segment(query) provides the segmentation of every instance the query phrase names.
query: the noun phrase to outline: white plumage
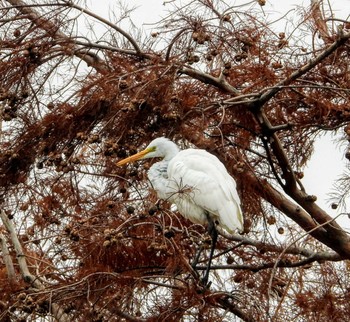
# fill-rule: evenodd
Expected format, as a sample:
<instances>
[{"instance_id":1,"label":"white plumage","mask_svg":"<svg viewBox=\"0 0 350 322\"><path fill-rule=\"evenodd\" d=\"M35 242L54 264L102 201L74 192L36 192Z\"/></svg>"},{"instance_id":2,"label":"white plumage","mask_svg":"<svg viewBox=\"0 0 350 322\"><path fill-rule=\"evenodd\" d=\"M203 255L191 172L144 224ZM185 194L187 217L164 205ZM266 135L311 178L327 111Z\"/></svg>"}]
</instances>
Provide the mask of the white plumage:
<instances>
[{"instance_id":1,"label":"white plumage","mask_svg":"<svg viewBox=\"0 0 350 322\"><path fill-rule=\"evenodd\" d=\"M218 158L204 150L196 149L188 149L180 151L176 144L167 139L162 137L154 140L148 145L146 149L134 155L119 162L117 165L120 165L141 159L159 157L163 158L163 160L154 164L147 173L153 188L157 191L158 197L176 204L178 211L185 217L195 223L204 224L208 224L208 214L213 222L217 223L228 232L232 233L236 230L243 231L243 218L235 182Z\"/></svg>"}]
</instances>

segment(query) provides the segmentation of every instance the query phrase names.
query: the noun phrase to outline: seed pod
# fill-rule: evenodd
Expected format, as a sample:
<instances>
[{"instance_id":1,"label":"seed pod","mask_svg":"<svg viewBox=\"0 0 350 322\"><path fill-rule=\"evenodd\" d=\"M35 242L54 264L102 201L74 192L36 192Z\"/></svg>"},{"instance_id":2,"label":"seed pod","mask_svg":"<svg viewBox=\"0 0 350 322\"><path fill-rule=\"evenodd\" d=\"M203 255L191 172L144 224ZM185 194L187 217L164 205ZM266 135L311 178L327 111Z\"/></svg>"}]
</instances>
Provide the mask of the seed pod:
<instances>
[{"instance_id":1,"label":"seed pod","mask_svg":"<svg viewBox=\"0 0 350 322\"><path fill-rule=\"evenodd\" d=\"M128 206L127 209L126 208L128 214L133 214L135 210L136 209L132 206Z\"/></svg>"},{"instance_id":2,"label":"seed pod","mask_svg":"<svg viewBox=\"0 0 350 322\"><path fill-rule=\"evenodd\" d=\"M22 32L18 29L16 29L13 34L16 38L20 37L21 33Z\"/></svg>"},{"instance_id":3,"label":"seed pod","mask_svg":"<svg viewBox=\"0 0 350 322\"><path fill-rule=\"evenodd\" d=\"M166 229L164 232L164 236L169 239L174 237L175 236L175 232L171 229Z\"/></svg>"},{"instance_id":4,"label":"seed pod","mask_svg":"<svg viewBox=\"0 0 350 322\"><path fill-rule=\"evenodd\" d=\"M214 49L210 51L210 55L214 56L214 57L218 55L218 53L219 53L217 49Z\"/></svg>"},{"instance_id":5,"label":"seed pod","mask_svg":"<svg viewBox=\"0 0 350 322\"><path fill-rule=\"evenodd\" d=\"M269 216L267 219L267 223L270 225L272 225L276 223L276 218L273 216Z\"/></svg>"},{"instance_id":6,"label":"seed pod","mask_svg":"<svg viewBox=\"0 0 350 322\"><path fill-rule=\"evenodd\" d=\"M200 60L199 56L197 55L193 55L192 58L194 62L199 62Z\"/></svg>"},{"instance_id":7,"label":"seed pod","mask_svg":"<svg viewBox=\"0 0 350 322\"><path fill-rule=\"evenodd\" d=\"M125 80L121 80L118 85L119 85L119 89L123 90L124 89L128 88L129 86L128 82Z\"/></svg>"},{"instance_id":8,"label":"seed pod","mask_svg":"<svg viewBox=\"0 0 350 322\"><path fill-rule=\"evenodd\" d=\"M273 68L276 69L280 69L284 66L279 62L273 62L272 65Z\"/></svg>"},{"instance_id":9,"label":"seed pod","mask_svg":"<svg viewBox=\"0 0 350 322\"><path fill-rule=\"evenodd\" d=\"M152 206L148 211L149 215L152 216L158 211L158 208L156 206Z\"/></svg>"},{"instance_id":10,"label":"seed pod","mask_svg":"<svg viewBox=\"0 0 350 322\"><path fill-rule=\"evenodd\" d=\"M83 141L87 139L87 135L83 132L79 132L76 134L76 138L79 140L82 140Z\"/></svg>"},{"instance_id":11,"label":"seed pod","mask_svg":"<svg viewBox=\"0 0 350 322\"><path fill-rule=\"evenodd\" d=\"M231 265L234 261L234 257L230 255L226 258L226 260L227 264Z\"/></svg>"},{"instance_id":12,"label":"seed pod","mask_svg":"<svg viewBox=\"0 0 350 322\"><path fill-rule=\"evenodd\" d=\"M230 69L232 67L231 62L227 62L224 64L224 68L226 69Z\"/></svg>"},{"instance_id":13,"label":"seed pod","mask_svg":"<svg viewBox=\"0 0 350 322\"><path fill-rule=\"evenodd\" d=\"M97 134L92 134L88 137L87 142L90 143L98 143L102 140L100 140L100 136Z\"/></svg>"},{"instance_id":14,"label":"seed pod","mask_svg":"<svg viewBox=\"0 0 350 322\"><path fill-rule=\"evenodd\" d=\"M27 293L21 293L17 296L17 300L20 301L24 301L25 300L27 295L25 294Z\"/></svg>"},{"instance_id":15,"label":"seed pod","mask_svg":"<svg viewBox=\"0 0 350 322\"><path fill-rule=\"evenodd\" d=\"M110 240L105 240L103 243L103 247L109 247L111 244Z\"/></svg>"},{"instance_id":16,"label":"seed pod","mask_svg":"<svg viewBox=\"0 0 350 322\"><path fill-rule=\"evenodd\" d=\"M227 22L231 20L231 15L227 14L223 16L223 21Z\"/></svg>"},{"instance_id":17,"label":"seed pod","mask_svg":"<svg viewBox=\"0 0 350 322\"><path fill-rule=\"evenodd\" d=\"M235 275L233 279L235 283L241 283L243 280L243 274L241 273L239 273Z\"/></svg>"},{"instance_id":18,"label":"seed pod","mask_svg":"<svg viewBox=\"0 0 350 322\"><path fill-rule=\"evenodd\" d=\"M213 60L213 56L211 54L207 54L205 57L207 61L212 61Z\"/></svg>"},{"instance_id":19,"label":"seed pod","mask_svg":"<svg viewBox=\"0 0 350 322\"><path fill-rule=\"evenodd\" d=\"M111 209L115 207L115 202L113 200L109 200L106 205L107 207Z\"/></svg>"}]
</instances>

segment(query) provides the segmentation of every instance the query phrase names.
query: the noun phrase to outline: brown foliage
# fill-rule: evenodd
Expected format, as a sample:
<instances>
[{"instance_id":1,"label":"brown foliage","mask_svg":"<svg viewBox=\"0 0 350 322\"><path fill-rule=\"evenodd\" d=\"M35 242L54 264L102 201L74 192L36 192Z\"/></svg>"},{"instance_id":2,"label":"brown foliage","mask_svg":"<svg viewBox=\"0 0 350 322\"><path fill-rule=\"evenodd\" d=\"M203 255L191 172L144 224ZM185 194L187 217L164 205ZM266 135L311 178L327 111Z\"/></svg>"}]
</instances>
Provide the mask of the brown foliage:
<instances>
[{"instance_id":1,"label":"brown foliage","mask_svg":"<svg viewBox=\"0 0 350 322\"><path fill-rule=\"evenodd\" d=\"M2 0L0 4L1 19L0 106L1 124L0 191L3 227L0 231L2 250L0 262L0 321L38 320L52 315L59 321L215 321L221 320L268 321L296 320L341 321L348 315L350 240L345 230L324 210L317 205L315 197L302 186L303 172L311 156L317 136L324 131L335 132L350 120L349 99L349 21L332 20L339 25L337 31L324 16L320 5L313 1L299 27L292 30L277 31L261 14L262 0L246 11L230 8L222 1L195 1L179 10L174 6L170 15L159 23L150 37L136 37L74 2L42 3L31 6L24 0ZM122 168L114 167L117 160L135 152L159 135L169 137L185 148L191 146L206 149L220 158L237 182L245 218L245 234L231 236L224 232L219 238L211 274L212 287L204 289L200 282L201 271L205 269L208 241L205 228L183 219L166 201L159 202L146 183L150 161ZM106 29L102 38L73 27L79 20L77 12L91 21L97 20ZM205 250L195 270L190 265L200 245ZM7 269L9 262L13 264L17 280L12 280ZM347 194L341 186L338 196L340 200Z\"/></svg>"}]
</instances>

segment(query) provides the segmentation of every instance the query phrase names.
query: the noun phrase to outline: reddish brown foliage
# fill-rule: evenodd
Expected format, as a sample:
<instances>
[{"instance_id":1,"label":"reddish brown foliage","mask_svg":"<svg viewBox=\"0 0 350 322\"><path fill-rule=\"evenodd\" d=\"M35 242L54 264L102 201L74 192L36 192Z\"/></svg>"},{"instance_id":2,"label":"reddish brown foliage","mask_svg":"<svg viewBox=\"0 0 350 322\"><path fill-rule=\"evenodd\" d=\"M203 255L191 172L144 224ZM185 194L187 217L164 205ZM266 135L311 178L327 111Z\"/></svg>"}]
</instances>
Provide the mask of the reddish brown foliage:
<instances>
[{"instance_id":1,"label":"reddish brown foliage","mask_svg":"<svg viewBox=\"0 0 350 322\"><path fill-rule=\"evenodd\" d=\"M158 31L142 41L101 19L107 31L100 40L90 34L83 39L76 36L70 14L78 13L95 20L94 13L67 2L30 7L20 0L0 1L2 15L0 72L2 76L0 92L1 132L0 178L3 227L0 231L2 254L0 262L0 321L36 320L52 315L59 321L212 321L241 319L245 321L292 320L342 321L349 315L348 284L350 240L347 234L315 201L315 197L305 191L301 183L304 169L313 151L314 140L321 131L335 131L349 123L349 22L336 22L344 28L338 34L326 20L316 3L305 15L305 22L289 33L277 31L255 10L245 11L227 8L225 2L201 0L174 12L157 27ZM200 272L205 269L206 255L202 256L196 272L190 265L199 246L209 244L205 228L185 220L165 202L158 203L155 194L149 190L146 174L150 161L118 169L115 165L117 160L135 152L157 136L167 136L183 147L194 146L205 149L219 157L237 182L245 217L245 232L243 236L220 235L211 276L212 286L204 290L200 283ZM310 44L299 39L315 36L315 30L321 37L318 42L314 37ZM15 281L10 277L11 262L15 273ZM162 51L156 41L161 36Z\"/></svg>"}]
</instances>

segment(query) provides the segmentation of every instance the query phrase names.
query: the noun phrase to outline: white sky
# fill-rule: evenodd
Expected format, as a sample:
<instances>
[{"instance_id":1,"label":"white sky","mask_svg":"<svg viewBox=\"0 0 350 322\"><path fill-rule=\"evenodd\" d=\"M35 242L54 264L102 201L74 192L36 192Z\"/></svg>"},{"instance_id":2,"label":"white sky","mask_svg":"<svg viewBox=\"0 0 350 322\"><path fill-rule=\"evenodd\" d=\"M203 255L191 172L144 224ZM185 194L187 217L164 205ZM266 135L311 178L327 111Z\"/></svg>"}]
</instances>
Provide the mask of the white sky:
<instances>
[{"instance_id":1,"label":"white sky","mask_svg":"<svg viewBox=\"0 0 350 322\"><path fill-rule=\"evenodd\" d=\"M317 203L329 213L335 216L340 210L332 210L330 206L329 195L334 190L333 187L335 180L340 177L350 162L343 157L346 151L346 146L337 144L335 138L328 134L319 139L315 146L315 152L304 174L304 178L302 181L308 193L317 196ZM162 16L166 16L166 10L170 9L170 5L163 5L164 2L171 2L168 0L125 0L121 2L129 8L138 7L135 11L131 13L131 19L137 27L143 26L146 33L150 33L152 28L151 23L159 21ZM302 6L306 7L310 5L311 0L267 0L266 4L263 8L265 15L277 18L298 6ZM88 7L98 14L107 18L112 14L111 8L115 8L118 0L87 0ZM338 18L347 19L350 14L350 0L331 0L334 15ZM343 226L350 227L350 220L347 216L343 216L337 220ZM248 2L245 0L227 0L226 2L233 6ZM191 2L188 0L174 0L173 3L183 4ZM291 14L299 15L298 11L293 11ZM285 28L282 24L281 29Z\"/></svg>"}]
</instances>

